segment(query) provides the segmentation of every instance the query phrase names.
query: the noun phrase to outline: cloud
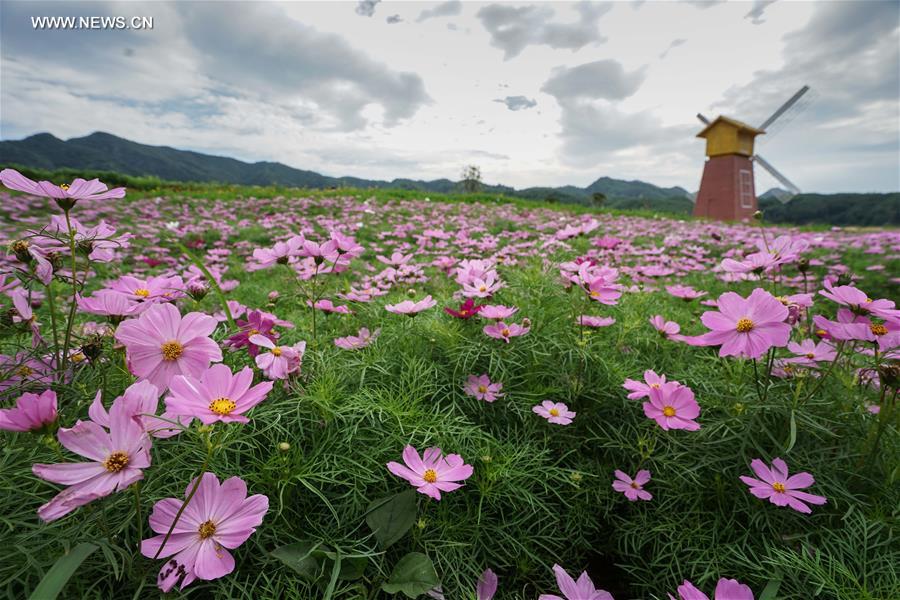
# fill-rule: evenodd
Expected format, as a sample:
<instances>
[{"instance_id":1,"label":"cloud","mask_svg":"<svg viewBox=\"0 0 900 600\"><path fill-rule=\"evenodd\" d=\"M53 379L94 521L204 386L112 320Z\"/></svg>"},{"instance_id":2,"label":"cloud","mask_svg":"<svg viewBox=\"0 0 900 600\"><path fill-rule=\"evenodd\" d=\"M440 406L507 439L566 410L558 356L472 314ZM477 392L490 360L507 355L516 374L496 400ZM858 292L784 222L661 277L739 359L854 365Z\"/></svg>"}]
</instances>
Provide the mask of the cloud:
<instances>
[{"instance_id":1,"label":"cloud","mask_svg":"<svg viewBox=\"0 0 900 600\"><path fill-rule=\"evenodd\" d=\"M491 36L491 44L504 51L504 59L508 60L518 55L529 45L546 45L556 49L565 49L578 50L591 43L597 44L605 42L607 38L598 31L598 21L611 7L611 3L593 3L585 1L575 5L580 18L572 23L559 23L551 21L556 12L546 5L518 7L501 4L492 4L478 10L477 17Z\"/></svg>"},{"instance_id":2,"label":"cloud","mask_svg":"<svg viewBox=\"0 0 900 600\"><path fill-rule=\"evenodd\" d=\"M705 10L715 5L724 3L726 0L683 0L684 3L692 5L702 10Z\"/></svg>"},{"instance_id":3,"label":"cloud","mask_svg":"<svg viewBox=\"0 0 900 600\"><path fill-rule=\"evenodd\" d=\"M645 80L647 72L646 67L627 73L621 64L615 60L605 59L568 68L559 67L554 70L552 75L544 84L540 90L553 96L561 103L581 99L594 99L621 100L634 94Z\"/></svg>"},{"instance_id":4,"label":"cloud","mask_svg":"<svg viewBox=\"0 0 900 600\"><path fill-rule=\"evenodd\" d=\"M360 0L354 11L361 16L372 17L374 14L376 5L382 0Z\"/></svg>"},{"instance_id":5,"label":"cloud","mask_svg":"<svg viewBox=\"0 0 900 600\"><path fill-rule=\"evenodd\" d=\"M451 0L438 4L432 8L426 9L421 12L415 22L421 22L429 19L450 16L455 16L461 14L462 10L462 2L459 0Z\"/></svg>"},{"instance_id":6,"label":"cloud","mask_svg":"<svg viewBox=\"0 0 900 600\"><path fill-rule=\"evenodd\" d=\"M767 7L775 2L777 0L754 0L754 3L751 9L744 17L746 19L751 19L751 22L756 25L764 23L765 21L762 17Z\"/></svg>"},{"instance_id":7,"label":"cloud","mask_svg":"<svg viewBox=\"0 0 900 600\"><path fill-rule=\"evenodd\" d=\"M403 21L403 19L397 14L393 14L395 15L391 15L386 18L386 22L389 24L395 24Z\"/></svg>"},{"instance_id":8,"label":"cloud","mask_svg":"<svg viewBox=\"0 0 900 600\"><path fill-rule=\"evenodd\" d=\"M669 53L673 49L686 43L688 40L681 38L680 39L676 39L672 41L669 45L659 56L660 59L664 59Z\"/></svg>"},{"instance_id":9,"label":"cloud","mask_svg":"<svg viewBox=\"0 0 900 600\"><path fill-rule=\"evenodd\" d=\"M524 96L518 95L520 96L507 96L501 99L495 99L494 102L496 102L505 104L508 109L512 111L516 111L528 109L537 106L537 102Z\"/></svg>"}]
</instances>

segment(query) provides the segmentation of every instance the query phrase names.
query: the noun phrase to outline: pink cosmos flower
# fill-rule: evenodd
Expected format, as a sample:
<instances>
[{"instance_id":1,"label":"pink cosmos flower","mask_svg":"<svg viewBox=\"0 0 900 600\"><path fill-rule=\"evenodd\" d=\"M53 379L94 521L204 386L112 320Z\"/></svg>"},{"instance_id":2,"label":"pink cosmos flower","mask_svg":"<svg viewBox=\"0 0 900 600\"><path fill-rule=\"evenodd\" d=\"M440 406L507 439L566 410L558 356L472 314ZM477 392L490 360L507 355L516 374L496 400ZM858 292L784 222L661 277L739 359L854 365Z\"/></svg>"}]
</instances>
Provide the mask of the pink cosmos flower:
<instances>
[{"instance_id":1,"label":"pink cosmos flower","mask_svg":"<svg viewBox=\"0 0 900 600\"><path fill-rule=\"evenodd\" d=\"M636 400L650 395L651 389L659 389L661 385L666 383L666 375L658 375L652 370L645 370L644 377L645 382L641 382L630 379L626 379L622 387L631 392L626 398Z\"/></svg>"},{"instance_id":2,"label":"pink cosmos flower","mask_svg":"<svg viewBox=\"0 0 900 600\"><path fill-rule=\"evenodd\" d=\"M303 256L302 247L305 240L301 234L300 236L294 236L283 242L276 242L273 248L258 248L254 250L252 255L253 261L247 265L247 271L253 271L264 269L272 266L276 264L288 264L291 260Z\"/></svg>"},{"instance_id":3,"label":"pink cosmos flower","mask_svg":"<svg viewBox=\"0 0 900 600\"><path fill-rule=\"evenodd\" d=\"M51 249L38 244L33 237L31 240L25 239L17 240L10 245L10 249L19 261L28 264L35 262L35 267L34 276L44 285L49 285L53 279L54 267L47 257Z\"/></svg>"},{"instance_id":4,"label":"pink cosmos flower","mask_svg":"<svg viewBox=\"0 0 900 600\"><path fill-rule=\"evenodd\" d=\"M680 326L678 323L671 321L666 321L665 318L660 315L657 315L648 319L651 324L663 337L668 338L676 335L680 333Z\"/></svg>"},{"instance_id":5,"label":"pink cosmos flower","mask_svg":"<svg viewBox=\"0 0 900 600\"><path fill-rule=\"evenodd\" d=\"M406 300L394 305L386 305L385 309L390 312L397 314L403 314L411 316L435 306L437 302L433 300L431 295L428 295L418 302L414 302L411 300Z\"/></svg>"},{"instance_id":6,"label":"pink cosmos flower","mask_svg":"<svg viewBox=\"0 0 900 600\"><path fill-rule=\"evenodd\" d=\"M606 305L616 305L618 300L622 296L621 285L613 283L613 280L600 276L590 281L586 287L586 291L590 299Z\"/></svg>"},{"instance_id":7,"label":"pink cosmos flower","mask_svg":"<svg viewBox=\"0 0 900 600\"><path fill-rule=\"evenodd\" d=\"M250 342L270 351L258 354L255 358L255 363L269 379L286 379L289 375L300 371L306 347L306 342L302 341L292 346L278 345L262 335L254 335L250 337Z\"/></svg>"},{"instance_id":8,"label":"pink cosmos flower","mask_svg":"<svg viewBox=\"0 0 900 600\"><path fill-rule=\"evenodd\" d=\"M466 394L475 398L481 400L491 403L504 395L501 391L503 386L502 383L492 383L486 373L479 376L470 375L466 383L463 388Z\"/></svg>"},{"instance_id":9,"label":"pink cosmos flower","mask_svg":"<svg viewBox=\"0 0 900 600\"><path fill-rule=\"evenodd\" d=\"M696 299L707 295L707 292L703 291L696 291L692 286L676 285L669 286L666 286L666 291L673 296L688 301Z\"/></svg>"},{"instance_id":10,"label":"pink cosmos flower","mask_svg":"<svg viewBox=\"0 0 900 600\"><path fill-rule=\"evenodd\" d=\"M545 400L540 404L532 407L532 411L548 420L548 422L555 424L566 425L570 424L577 413L573 411L569 411L567 405L563 403L555 403L549 400Z\"/></svg>"},{"instance_id":11,"label":"pink cosmos flower","mask_svg":"<svg viewBox=\"0 0 900 600\"><path fill-rule=\"evenodd\" d=\"M473 467L465 463L461 456L457 454L450 454L444 457L440 448L435 447L427 448L421 458L414 447L407 445L403 451L402 456L405 466L393 461L386 464L388 469L393 474L406 480L416 488L418 492L429 496L437 500L441 500L441 492L451 492L463 486L457 482L467 480L473 473Z\"/></svg>"},{"instance_id":12,"label":"pink cosmos flower","mask_svg":"<svg viewBox=\"0 0 900 600\"><path fill-rule=\"evenodd\" d=\"M609 317L601 317L597 316L581 315L576 319L576 323L581 326L588 327L597 328L610 326L616 322L615 318Z\"/></svg>"},{"instance_id":13,"label":"pink cosmos flower","mask_svg":"<svg viewBox=\"0 0 900 600\"><path fill-rule=\"evenodd\" d=\"M640 470L633 479L625 473L616 469L614 473L616 478L612 485L615 490L624 494L628 500L633 501L639 500L650 501L653 495L643 489L643 485L650 481L651 477L650 471L646 470Z\"/></svg>"},{"instance_id":14,"label":"pink cosmos flower","mask_svg":"<svg viewBox=\"0 0 900 600\"><path fill-rule=\"evenodd\" d=\"M257 494L248 497L246 484L240 477L231 477L220 484L215 474L208 472L202 475L197 491L185 508L167 541L163 543L183 502L176 498L166 498L156 503L149 519L150 527L158 534L141 542L141 553L148 558L171 558L165 562L158 576L158 587L165 593L177 586L182 589L197 579L214 580L232 572L235 566L234 559L228 551L239 547L254 533L268 510L269 502L265 495ZM195 484L196 478L186 487L185 498L189 495Z\"/></svg>"},{"instance_id":15,"label":"pink cosmos flower","mask_svg":"<svg viewBox=\"0 0 900 600\"><path fill-rule=\"evenodd\" d=\"M157 304L150 307L136 319L127 320L119 325L115 334L116 340L125 345L130 368L138 378L148 380L161 390L165 390L174 376L179 375L198 376L206 370L211 362L222 361L222 354L218 344L209 337L218 324L213 317L197 312L191 312L182 317L173 304Z\"/></svg>"},{"instance_id":16,"label":"pink cosmos flower","mask_svg":"<svg viewBox=\"0 0 900 600\"><path fill-rule=\"evenodd\" d=\"M484 305L479 313L480 316L487 319L498 321L502 321L509 318L518 311L518 307L509 307L501 305Z\"/></svg>"},{"instance_id":17,"label":"pink cosmos flower","mask_svg":"<svg viewBox=\"0 0 900 600\"><path fill-rule=\"evenodd\" d=\"M777 506L789 506L799 512L808 514L812 511L806 503L821 505L828 501L825 497L798 491L812 485L815 481L812 475L806 472L799 473L789 477L786 462L779 458L774 458L770 469L761 459L754 459L751 463L751 467L759 479L746 476L740 476L741 480L750 487L750 493L761 499L767 499Z\"/></svg>"},{"instance_id":18,"label":"pink cosmos flower","mask_svg":"<svg viewBox=\"0 0 900 600\"><path fill-rule=\"evenodd\" d=\"M900 310L895 309L895 302L887 299L872 300L862 291L852 286L834 286L826 280L824 292L820 290L819 294L836 302L841 305L846 306L857 315L864 315L871 314L884 319L900 319Z\"/></svg>"},{"instance_id":19,"label":"pink cosmos flower","mask_svg":"<svg viewBox=\"0 0 900 600\"><path fill-rule=\"evenodd\" d=\"M117 291L102 289L87 297L77 297L78 308L84 312L90 314L105 316L115 319L122 319L126 317L138 315L150 306L145 303L140 303Z\"/></svg>"},{"instance_id":20,"label":"pink cosmos flower","mask_svg":"<svg viewBox=\"0 0 900 600\"><path fill-rule=\"evenodd\" d=\"M476 600L492 600L496 592L498 585L498 579L496 574L490 569L486 569L479 578L476 589Z\"/></svg>"},{"instance_id":21,"label":"pink cosmos flower","mask_svg":"<svg viewBox=\"0 0 900 600\"><path fill-rule=\"evenodd\" d=\"M528 326L524 327L515 323L507 324L502 321L498 321L483 328L483 332L490 337L502 340L509 344L510 338L525 335L531 330Z\"/></svg>"},{"instance_id":22,"label":"pink cosmos flower","mask_svg":"<svg viewBox=\"0 0 900 600\"><path fill-rule=\"evenodd\" d=\"M0 409L0 429L19 432L37 431L56 421L57 417L57 398L55 392L51 390L46 390L39 395L32 393L25 393L18 398L15 407L10 409Z\"/></svg>"},{"instance_id":23,"label":"pink cosmos flower","mask_svg":"<svg viewBox=\"0 0 900 600\"><path fill-rule=\"evenodd\" d=\"M181 433L182 429L173 426L173 420L186 428L191 422L192 418L178 418L167 410L159 417L155 416L158 408L160 392L150 381L143 380L130 385L123 394L115 399L113 404L120 402L126 406L147 433L157 438L169 438ZM98 390L93 401L88 410L88 414L91 420L105 428L110 429L110 414L105 408L102 401L102 390Z\"/></svg>"},{"instance_id":24,"label":"pink cosmos flower","mask_svg":"<svg viewBox=\"0 0 900 600\"><path fill-rule=\"evenodd\" d=\"M142 469L149 467L151 442L149 437L135 418L134 407L123 401L116 401L109 412L109 432L93 421L79 421L71 428L61 428L57 434L59 442L67 449L92 461L79 463L33 464L32 471L36 476L51 482L69 486L37 510L41 520L48 522L61 518L77 508L94 500L124 489L133 483L143 478Z\"/></svg>"},{"instance_id":25,"label":"pink cosmos flower","mask_svg":"<svg viewBox=\"0 0 900 600\"><path fill-rule=\"evenodd\" d=\"M62 207L70 208L79 200L100 200L121 198L125 196L125 188L121 187L109 190L107 185L95 179L89 181L79 178L74 179L71 184L55 185L48 181L35 182L13 169L6 168L0 171L0 182L9 189L20 191L37 196L53 198L59 202Z\"/></svg>"},{"instance_id":26,"label":"pink cosmos flower","mask_svg":"<svg viewBox=\"0 0 900 600\"><path fill-rule=\"evenodd\" d=\"M352 314L352 312L347 305L335 305L331 299L321 299L314 304L310 301L307 301L307 305L327 313L346 314Z\"/></svg>"},{"instance_id":27,"label":"pink cosmos flower","mask_svg":"<svg viewBox=\"0 0 900 600\"><path fill-rule=\"evenodd\" d=\"M229 336L224 342L226 346L232 349L238 349L246 347L249 355L255 358L259 353L259 347L249 341L251 336L260 335L270 340L274 343L279 338L279 334L273 330L276 321L262 311L256 310L248 312L246 320L236 320L235 323L239 329L238 333Z\"/></svg>"},{"instance_id":28,"label":"pink cosmos flower","mask_svg":"<svg viewBox=\"0 0 900 600\"><path fill-rule=\"evenodd\" d=\"M740 583L736 580L732 579L721 578L718 582L714 594L714 600L754 600L752 590L747 586ZM684 580L683 584L677 588L678 593L681 600L709 600L709 598L699 590L688 580ZM677 600L670 594L668 594L670 600Z\"/></svg>"},{"instance_id":29,"label":"pink cosmos flower","mask_svg":"<svg viewBox=\"0 0 900 600\"><path fill-rule=\"evenodd\" d=\"M777 267L780 263L776 256L767 252L758 252L746 256L743 260L739 261L729 258L724 259L721 265L723 270L730 273L748 274L751 273L758 275Z\"/></svg>"},{"instance_id":30,"label":"pink cosmos flower","mask_svg":"<svg viewBox=\"0 0 900 600\"><path fill-rule=\"evenodd\" d=\"M804 365L813 367L817 366L819 362L830 362L834 360L836 356L836 349L832 344L826 341L821 341L817 343L813 340L807 339L800 343L790 342L787 347L789 351L795 355L795 357L786 359L786 362Z\"/></svg>"},{"instance_id":31,"label":"pink cosmos flower","mask_svg":"<svg viewBox=\"0 0 900 600\"><path fill-rule=\"evenodd\" d=\"M413 254L404 255L400 252L393 252L390 257L388 257L381 255L377 255L376 259L381 262L390 266L397 267L408 263L413 258Z\"/></svg>"},{"instance_id":32,"label":"pink cosmos flower","mask_svg":"<svg viewBox=\"0 0 900 600\"><path fill-rule=\"evenodd\" d=\"M871 331L870 322L868 318L855 314L850 309L842 308L837 311L837 321L830 321L822 315L813 315L813 323L823 336L833 340L842 341L859 340L874 341L874 336Z\"/></svg>"},{"instance_id":33,"label":"pink cosmos flower","mask_svg":"<svg viewBox=\"0 0 900 600\"><path fill-rule=\"evenodd\" d=\"M265 399L274 384L270 381L261 383L251 387L253 380L253 370L249 367L245 367L235 375L225 364L215 364L205 371L199 378L181 375L174 377L170 384L170 394L165 401L168 414L198 418L203 424L208 425L217 422L233 422L246 423L250 421L244 414Z\"/></svg>"},{"instance_id":34,"label":"pink cosmos flower","mask_svg":"<svg viewBox=\"0 0 900 600\"><path fill-rule=\"evenodd\" d=\"M489 298L505 285L500 280L495 271L491 271L485 275L483 279L477 277L463 283L462 296L469 298Z\"/></svg>"},{"instance_id":35,"label":"pink cosmos flower","mask_svg":"<svg viewBox=\"0 0 900 600\"><path fill-rule=\"evenodd\" d=\"M132 300L158 303L163 302L169 302L184 296L184 283L181 277L177 276L167 277L163 276L141 279L131 276L124 276L119 279L107 284L107 288L120 293Z\"/></svg>"},{"instance_id":36,"label":"pink cosmos flower","mask_svg":"<svg viewBox=\"0 0 900 600\"><path fill-rule=\"evenodd\" d=\"M363 327L359 331L357 336L347 336L334 339L335 346L347 350L355 350L367 347L379 337L381 329L377 329L372 334L367 328Z\"/></svg>"},{"instance_id":37,"label":"pink cosmos flower","mask_svg":"<svg viewBox=\"0 0 900 600\"><path fill-rule=\"evenodd\" d=\"M537 600L614 600L612 595L605 591L596 589L592 581L586 572L582 572L577 581L573 580L560 565L554 563L553 568L556 578L557 584L564 598L553 594L541 594Z\"/></svg>"},{"instance_id":38,"label":"pink cosmos flower","mask_svg":"<svg viewBox=\"0 0 900 600\"><path fill-rule=\"evenodd\" d=\"M703 313L700 320L712 331L702 336L704 345L721 345L719 356L739 356L751 358L759 358L772 347L784 347L788 342L791 332L791 326L784 321L788 318L788 309L773 296L761 288L757 288L745 299L733 292L727 292L721 295L717 301L718 311L708 311Z\"/></svg>"},{"instance_id":39,"label":"pink cosmos flower","mask_svg":"<svg viewBox=\"0 0 900 600\"><path fill-rule=\"evenodd\" d=\"M691 389L676 382L662 383L659 388L651 387L649 391L649 401L642 404L645 415L649 418L654 419L663 430L682 429L693 431L700 429L700 425L694 420L700 413L700 408Z\"/></svg>"}]
</instances>

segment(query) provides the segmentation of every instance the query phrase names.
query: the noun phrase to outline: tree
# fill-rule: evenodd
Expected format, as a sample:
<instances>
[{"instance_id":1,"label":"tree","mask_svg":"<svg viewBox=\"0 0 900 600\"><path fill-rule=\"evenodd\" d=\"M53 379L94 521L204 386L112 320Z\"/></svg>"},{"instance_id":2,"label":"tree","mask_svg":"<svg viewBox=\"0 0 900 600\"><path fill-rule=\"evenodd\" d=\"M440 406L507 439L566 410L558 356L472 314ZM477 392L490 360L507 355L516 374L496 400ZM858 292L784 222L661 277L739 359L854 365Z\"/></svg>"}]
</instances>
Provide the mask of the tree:
<instances>
[{"instance_id":1,"label":"tree","mask_svg":"<svg viewBox=\"0 0 900 600\"><path fill-rule=\"evenodd\" d=\"M482 176L480 167L473 165L468 165L463 170L461 177L461 183L465 193L476 193L481 189L482 183Z\"/></svg>"},{"instance_id":2,"label":"tree","mask_svg":"<svg viewBox=\"0 0 900 600\"><path fill-rule=\"evenodd\" d=\"M598 192L592 193L592 202L595 207L599 208L603 206L606 202L607 198L605 194Z\"/></svg>"}]
</instances>

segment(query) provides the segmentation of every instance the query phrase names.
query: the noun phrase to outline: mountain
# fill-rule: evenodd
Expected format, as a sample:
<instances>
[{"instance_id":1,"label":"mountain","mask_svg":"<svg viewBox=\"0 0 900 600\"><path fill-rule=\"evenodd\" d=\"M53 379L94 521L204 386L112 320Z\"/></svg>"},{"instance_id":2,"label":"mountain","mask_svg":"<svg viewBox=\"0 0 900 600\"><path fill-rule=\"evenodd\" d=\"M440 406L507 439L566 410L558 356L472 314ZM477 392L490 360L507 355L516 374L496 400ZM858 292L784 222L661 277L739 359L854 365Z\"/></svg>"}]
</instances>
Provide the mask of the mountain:
<instances>
[{"instance_id":1,"label":"mountain","mask_svg":"<svg viewBox=\"0 0 900 600\"><path fill-rule=\"evenodd\" d=\"M12 165L49 170L68 168L89 171L109 171L132 176L154 176L166 181L201 182L253 185L278 185L309 188L358 187L394 188L445 193L460 190L459 182L443 179L428 181L401 179L389 181L371 180L353 177L332 177L274 162L249 163L230 158L160 146L145 145L102 132L96 132L87 136L63 141L48 133L40 133L21 140L0 141L0 166ZM584 203L592 200L593 195L599 193L610 199L659 200L675 197L690 198L683 188L661 188L642 181L626 181L603 177L585 188L566 186L555 188L542 187L519 190L503 185L483 185L483 191L537 199Z\"/></svg>"}]
</instances>

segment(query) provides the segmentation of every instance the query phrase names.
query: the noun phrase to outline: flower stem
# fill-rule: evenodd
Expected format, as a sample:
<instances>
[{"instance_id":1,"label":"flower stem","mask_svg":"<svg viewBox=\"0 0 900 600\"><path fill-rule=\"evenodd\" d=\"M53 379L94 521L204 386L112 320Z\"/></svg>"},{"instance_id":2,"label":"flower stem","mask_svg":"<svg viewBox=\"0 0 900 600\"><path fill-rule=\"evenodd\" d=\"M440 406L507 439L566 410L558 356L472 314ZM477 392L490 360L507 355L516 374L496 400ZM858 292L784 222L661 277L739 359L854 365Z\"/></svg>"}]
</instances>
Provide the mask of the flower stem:
<instances>
[{"instance_id":1,"label":"flower stem","mask_svg":"<svg viewBox=\"0 0 900 600\"><path fill-rule=\"evenodd\" d=\"M70 214L68 208L64 212L69 238L69 247L71 255L72 269L71 275L72 283L72 297L67 321L62 355L57 365L60 371L60 377L63 379L69 350L77 305L77 295L78 291L77 280L77 263L75 239L75 232L71 224Z\"/></svg>"}]
</instances>

